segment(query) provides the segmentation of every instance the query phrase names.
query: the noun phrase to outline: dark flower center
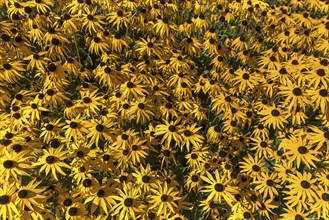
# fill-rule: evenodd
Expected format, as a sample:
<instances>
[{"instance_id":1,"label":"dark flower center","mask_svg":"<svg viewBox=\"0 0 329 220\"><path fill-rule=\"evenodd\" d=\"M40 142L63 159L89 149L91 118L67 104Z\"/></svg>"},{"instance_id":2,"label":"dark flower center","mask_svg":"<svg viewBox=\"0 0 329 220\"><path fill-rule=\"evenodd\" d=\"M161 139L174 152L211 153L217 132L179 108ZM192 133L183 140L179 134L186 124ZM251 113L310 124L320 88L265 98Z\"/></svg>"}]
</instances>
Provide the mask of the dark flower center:
<instances>
[{"instance_id":1,"label":"dark flower center","mask_svg":"<svg viewBox=\"0 0 329 220\"><path fill-rule=\"evenodd\" d=\"M308 153L308 149L304 146L299 146L298 148L298 152L301 154L307 154Z\"/></svg>"},{"instance_id":2,"label":"dark flower center","mask_svg":"<svg viewBox=\"0 0 329 220\"><path fill-rule=\"evenodd\" d=\"M199 178L198 175L192 175L191 180L194 182L198 182Z\"/></svg>"},{"instance_id":3,"label":"dark flower center","mask_svg":"<svg viewBox=\"0 0 329 220\"><path fill-rule=\"evenodd\" d=\"M162 19L163 23L168 24L169 23L169 19L166 17L165 17Z\"/></svg>"},{"instance_id":4,"label":"dark flower center","mask_svg":"<svg viewBox=\"0 0 329 220\"><path fill-rule=\"evenodd\" d=\"M78 213L78 209L74 207L71 207L68 212L70 216L74 216Z\"/></svg>"},{"instance_id":5,"label":"dark flower center","mask_svg":"<svg viewBox=\"0 0 329 220\"><path fill-rule=\"evenodd\" d=\"M329 139L329 132L327 131L325 133L324 131L324 136L328 141Z\"/></svg>"},{"instance_id":6,"label":"dark flower center","mask_svg":"<svg viewBox=\"0 0 329 220\"><path fill-rule=\"evenodd\" d=\"M304 216L303 218L300 214L296 214L295 216L295 220L304 220Z\"/></svg>"},{"instance_id":7,"label":"dark flower center","mask_svg":"<svg viewBox=\"0 0 329 220\"><path fill-rule=\"evenodd\" d=\"M17 120L21 118L21 117L20 113L14 113L13 116L16 120L17 118Z\"/></svg>"},{"instance_id":8,"label":"dark flower center","mask_svg":"<svg viewBox=\"0 0 329 220\"><path fill-rule=\"evenodd\" d=\"M46 158L46 162L49 164L53 164L55 161L55 157L53 156L47 156Z\"/></svg>"},{"instance_id":9,"label":"dark flower center","mask_svg":"<svg viewBox=\"0 0 329 220\"><path fill-rule=\"evenodd\" d=\"M76 156L80 158L84 156L84 152L82 151L78 151L76 154Z\"/></svg>"},{"instance_id":10,"label":"dark flower center","mask_svg":"<svg viewBox=\"0 0 329 220\"><path fill-rule=\"evenodd\" d=\"M16 152L20 152L22 149L22 145L18 144L14 144L16 145L13 145L12 149Z\"/></svg>"},{"instance_id":11,"label":"dark flower center","mask_svg":"<svg viewBox=\"0 0 329 220\"><path fill-rule=\"evenodd\" d=\"M329 200L329 194L327 193L323 193L321 197L322 199L323 200L328 202Z\"/></svg>"},{"instance_id":12,"label":"dark flower center","mask_svg":"<svg viewBox=\"0 0 329 220\"><path fill-rule=\"evenodd\" d=\"M300 182L302 183L301 184L302 188L307 189L311 187L311 185L308 181L304 180Z\"/></svg>"},{"instance_id":13,"label":"dark flower center","mask_svg":"<svg viewBox=\"0 0 329 220\"><path fill-rule=\"evenodd\" d=\"M14 162L11 160L7 160L3 162L3 166L7 169L9 169L13 167L14 166Z\"/></svg>"},{"instance_id":14,"label":"dark flower center","mask_svg":"<svg viewBox=\"0 0 329 220\"><path fill-rule=\"evenodd\" d=\"M78 123L76 122L71 122L70 125L70 127L74 129L78 127Z\"/></svg>"},{"instance_id":15,"label":"dark flower center","mask_svg":"<svg viewBox=\"0 0 329 220\"><path fill-rule=\"evenodd\" d=\"M93 41L96 43L98 43L102 40L100 38L96 36L96 37L93 38Z\"/></svg>"},{"instance_id":16,"label":"dark flower center","mask_svg":"<svg viewBox=\"0 0 329 220\"><path fill-rule=\"evenodd\" d=\"M2 34L1 37L2 40L6 42L8 42L10 40L10 36L9 36L6 34Z\"/></svg>"},{"instance_id":17,"label":"dark flower center","mask_svg":"<svg viewBox=\"0 0 329 220\"><path fill-rule=\"evenodd\" d=\"M259 172L260 171L260 167L258 165L254 165L253 164L252 169L254 172Z\"/></svg>"},{"instance_id":18,"label":"dark flower center","mask_svg":"<svg viewBox=\"0 0 329 220\"><path fill-rule=\"evenodd\" d=\"M227 170L230 170L231 169L231 165L229 164L225 164L224 168Z\"/></svg>"},{"instance_id":19,"label":"dark flower center","mask_svg":"<svg viewBox=\"0 0 329 220\"><path fill-rule=\"evenodd\" d=\"M142 178L142 180L144 183L148 183L150 181L150 177L146 175L145 174Z\"/></svg>"},{"instance_id":20,"label":"dark flower center","mask_svg":"<svg viewBox=\"0 0 329 220\"><path fill-rule=\"evenodd\" d=\"M120 175L119 181L122 183L127 181L127 177L123 175L121 177Z\"/></svg>"},{"instance_id":21,"label":"dark flower center","mask_svg":"<svg viewBox=\"0 0 329 220\"><path fill-rule=\"evenodd\" d=\"M92 183L91 179L87 179L83 180L83 183L82 183L84 187L90 187Z\"/></svg>"},{"instance_id":22,"label":"dark flower center","mask_svg":"<svg viewBox=\"0 0 329 220\"><path fill-rule=\"evenodd\" d=\"M223 184L217 183L216 183L214 187L217 192L223 192L225 188Z\"/></svg>"},{"instance_id":23,"label":"dark flower center","mask_svg":"<svg viewBox=\"0 0 329 220\"><path fill-rule=\"evenodd\" d=\"M172 107L172 103L169 102L165 104L165 106L167 109L171 109Z\"/></svg>"},{"instance_id":24,"label":"dark flower center","mask_svg":"<svg viewBox=\"0 0 329 220\"><path fill-rule=\"evenodd\" d=\"M266 184L269 186L273 186L274 184L273 180L270 179L266 181Z\"/></svg>"},{"instance_id":25,"label":"dark flower center","mask_svg":"<svg viewBox=\"0 0 329 220\"><path fill-rule=\"evenodd\" d=\"M91 99L88 97L84 97L83 100L84 103L86 104L91 103Z\"/></svg>"},{"instance_id":26,"label":"dark flower center","mask_svg":"<svg viewBox=\"0 0 329 220\"><path fill-rule=\"evenodd\" d=\"M214 131L219 132L220 132L220 126L216 125L214 128Z\"/></svg>"},{"instance_id":27,"label":"dark flower center","mask_svg":"<svg viewBox=\"0 0 329 220\"><path fill-rule=\"evenodd\" d=\"M54 129L54 126L51 124L47 124L46 126L46 130L50 131Z\"/></svg>"},{"instance_id":28,"label":"dark flower center","mask_svg":"<svg viewBox=\"0 0 329 220\"><path fill-rule=\"evenodd\" d=\"M144 109L145 107L146 106L142 103L139 103L138 106L139 109Z\"/></svg>"},{"instance_id":29,"label":"dark flower center","mask_svg":"<svg viewBox=\"0 0 329 220\"><path fill-rule=\"evenodd\" d=\"M14 134L9 132L5 134L5 138L9 139L13 138Z\"/></svg>"},{"instance_id":30,"label":"dark flower center","mask_svg":"<svg viewBox=\"0 0 329 220\"><path fill-rule=\"evenodd\" d=\"M31 106L32 109L37 109L38 106L36 105L38 104L32 103Z\"/></svg>"},{"instance_id":31,"label":"dark flower center","mask_svg":"<svg viewBox=\"0 0 329 220\"><path fill-rule=\"evenodd\" d=\"M322 59L320 62L320 64L324 66L328 66L329 65L329 61L326 59ZM328 23L329 22L325 23L328 24Z\"/></svg>"},{"instance_id":32,"label":"dark flower center","mask_svg":"<svg viewBox=\"0 0 329 220\"><path fill-rule=\"evenodd\" d=\"M115 33L114 35L115 39L120 39L121 38L121 34L119 33Z\"/></svg>"},{"instance_id":33,"label":"dark flower center","mask_svg":"<svg viewBox=\"0 0 329 220\"><path fill-rule=\"evenodd\" d=\"M130 107L129 104L125 103L122 105L123 109L128 109Z\"/></svg>"},{"instance_id":34,"label":"dark flower center","mask_svg":"<svg viewBox=\"0 0 329 220\"><path fill-rule=\"evenodd\" d=\"M88 20L92 21L94 19L93 15L89 14L87 17Z\"/></svg>"},{"instance_id":35,"label":"dark flower center","mask_svg":"<svg viewBox=\"0 0 329 220\"><path fill-rule=\"evenodd\" d=\"M212 44L216 43L215 42L215 40L211 38L210 40L209 38L209 43Z\"/></svg>"},{"instance_id":36,"label":"dark flower center","mask_svg":"<svg viewBox=\"0 0 329 220\"><path fill-rule=\"evenodd\" d=\"M122 134L121 137L123 140L128 140L128 135L126 134Z\"/></svg>"},{"instance_id":37,"label":"dark flower center","mask_svg":"<svg viewBox=\"0 0 329 220\"><path fill-rule=\"evenodd\" d=\"M250 78L249 74L245 73L242 75L242 77L244 80L248 80Z\"/></svg>"},{"instance_id":38,"label":"dark flower center","mask_svg":"<svg viewBox=\"0 0 329 220\"><path fill-rule=\"evenodd\" d=\"M244 212L243 215L244 218L249 219L251 218L251 213L249 212Z\"/></svg>"},{"instance_id":39,"label":"dark flower center","mask_svg":"<svg viewBox=\"0 0 329 220\"><path fill-rule=\"evenodd\" d=\"M118 15L119 17L123 16L123 12L122 11L118 11L117 13L117 17Z\"/></svg>"},{"instance_id":40,"label":"dark flower center","mask_svg":"<svg viewBox=\"0 0 329 220\"><path fill-rule=\"evenodd\" d=\"M188 86L186 82L182 82L181 85L182 88L187 88Z\"/></svg>"},{"instance_id":41,"label":"dark flower center","mask_svg":"<svg viewBox=\"0 0 329 220\"><path fill-rule=\"evenodd\" d=\"M185 136L188 137L192 135L192 132L188 130L185 130L184 133Z\"/></svg>"},{"instance_id":42,"label":"dark flower center","mask_svg":"<svg viewBox=\"0 0 329 220\"><path fill-rule=\"evenodd\" d=\"M299 88L294 88L293 91L292 91L295 96L301 96L302 94L302 90Z\"/></svg>"},{"instance_id":43,"label":"dark flower center","mask_svg":"<svg viewBox=\"0 0 329 220\"><path fill-rule=\"evenodd\" d=\"M104 161L108 161L110 158L111 157L107 154L105 154L104 156L103 154L103 159Z\"/></svg>"},{"instance_id":44,"label":"dark flower center","mask_svg":"<svg viewBox=\"0 0 329 220\"><path fill-rule=\"evenodd\" d=\"M45 92L50 96L51 96L55 94L55 91L51 89L49 89Z\"/></svg>"},{"instance_id":45,"label":"dark flower center","mask_svg":"<svg viewBox=\"0 0 329 220\"><path fill-rule=\"evenodd\" d=\"M324 89L321 89L319 92L320 96L325 97L329 96L328 95L328 90Z\"/></svg>"},{"instance_id":46,"label":"dark flower center","mask_svg":"<svg viewBox=\"0 0 329 220\"><path fill-rule=\"evenodd\" d=\"M104 72L108 74L111 73L111 68L109 67L105 67L104 70Z\"/></svg>"},{"instance_id":47,"label":"dark flower center","mask_svg":"<svg viewBox=\"0 0 329 220\"><path fill-rule=\"evenodd\" d=\"M53 139L50 144L52 146L50 147L57 148L60 146L60 141L57 139Z\"/></svg>"},{"instance_id":48,"label":"dark flower center","mask_svg":"<svg viewBox=\"0 0 329 220\"><path fill-rule=\"evenodd\" d=\"M138 146L136 145L132 145L132 150L137 151L138 150Z\"/></svg>"},{"instance_id":49,"label":"dark flower center","mask_svg":"<svg viewBox=\"0 0 329 220\"><path fill-rule=\"evenodd\" d=\"M269 145L265 142L263 140L260 144L261 147L264 148L268 146Z\"/></svg>"},{"instance_id":50,"label":"dark flower center","mask_svg":"<svg viewBox=\"0 0 329 220\"><path fill-rule=\"evenodd\" d=\"M194 153L191 154L191 159L195 160L196 159L198 158L198 155Z\"/></svg>"},{"instance_id":51,"label":"dark flower center","mask_svg":"<svg viewBox=\"0 0 329 220\"><path fill-rule=\"evenodd\" d=\"M55 72L57 68L55 64L51 63L47 66L49 67L47 68L49 72Z\"/></svg>"},{"instance_id":52,"label":"dark flower center","mask_svg":"<svg viewBox=\"0 0 329 220\"><path fill-rule=\"evenodd\" d=\"M170 132L175 132L176 131L176 127L174 125L170 125L168 129L169 129Z\"/></svg>"},{"instance_id":53,"label":"dark flower center","mask_svg":"<svg viewBox=\"0 0 329 220\"><path fill-rule=\"evenodd\" d=\"M133 203L133 200L130 198L126 198L124 201L124 205L127 207L131 207Z\"/></svg>"},{"instance_id":54,"label":"dark flower center","mask_svg":"<svg viewBox=\"0 0 329 220\"><path fill-rule=\"evenodd\" d=\"M104 126L102 124L98 124L97 126L96 124L96 131L101 132L104 130Z\"/></svg>"},{"instance_id":55,"label":"dark flower center","mask_svg":"<svg viewBox=\"0 0 329 220\"><path fill-rule=\"evenodd\" d=\"M168 196L165 194L164 193L161 197L161 201L163 202L167 202L168 200Z\"/></svg>"},{"instance_id":56,"label":"dark flower center","mask_svg":"<svg viewBox=\"0 0 329 220\"><path fill-rule=\"evenodd\" d=\"M97 194L98 197L104 197L105 193L105 191L101 189L101 190L98 191Z\"/></svg>"},{"instance_id":57,"label":"dark flower center","mask_svg":"<svg viewBox=\"0 0 329 220\"><path fill-rule=\"evenodd\" d=\"M73 104L70 100L66 100L65 103L66 107L68 107L68 108L73 106Z\"/></svg>"},{"instance_id":58,"label":"dark flower center","mask_svg":"<svg viewBox=\"0 0 329 220\"><path fill-rule=\"evenodd\" d=\"M283 151L280 150L275 153L279 156L282 156L283 155Z\"/></svg>"},{"instance_id":59,"label":"dark flower center","mask_svg":"<svg viewBox=\"0 0 329 220\"><path fill-rule=\"evenodd\" d=\"M19 43L23 41L23 38L20 36L16 36L15 39L16 42Z\"/></svg>"},{"instance_id":60,"label":"dark flower center","mask_svg":"<svg viewBox=\"0 0 329 220\"><path fill-rule=\"evenodd\" d=\"M18 193L18 197L21 198L26 198L26 197L28 193L28 191L26 190L20 190Z\"/></svg>"},{"instance_id":61,"label":"dark flower center","mask_svg":"<svg viewBox=\"0 0 329 220\"><path fill-rule=\"evenodd\" d=\"M272 116L277 117L281 114L280 113L277 109L275 109L271 111Z\"/></svg>"},{"instance_id":62,"label":"dark flower center","mask_svg":"<svg viewBox=\"0 0 329 220\"><path fill-rule=\"evenodd\" d=\"M209 203L209 207L212 209L216 208L217 206L217 204L213 201L212 201Z\"/></svg>"},{"instance_id":63,"label":"dark flower center","mask_svg":"<svg viewBox=\"0 0 329 220\"><path fill-rule=\"evenodd\" d=\"M2 143L4 146L8 146L13 142L9 139L4 139L3 141L2 139Z\"/></svg>"},{"instance_id":64,"label":"dark flower center","mask_svg":"<svg viewBox=\"0 0 329 220\"><path fill-rule=\"evenodd\" d=\"M63 17L64 20L68 20L72 17L68 14L66 12L63 16Z\"/></svg>"},{"instance_id":65,"label":"dark flower center","mask_svg":"<svg viewBox=\"0 0 329 220\"><path fill-rule=\"evenodd\" d=\"M6 63L4 65L3 63L3 68L7 70L10 70L12 66L10 64Z\"/></svg>"},{"instance_id":66,"label":"dark flower center","mask_svg":"<svg viewBox=\"0 0 329 220\"><path fill-rule=\"evenodd\" d=\"M164 156L169 157L170 155L170 151L168 150L164 150L163 153Z\"/></svg>"},{"instance_id":67,"label":"dark flower center","mask_svg":"<svg viewBox=\"0 0 329 220\"><path fill-rule=\"evenodd\" d=\"M151 212L148 214L148 219L151 220L155 219L156 216L155 213Z\"/></svg>"},{"instance_id":68,"label":"dark flower center","mask_svg":"<svg viewBox=\"0 0 329 220\"><path fill-rule=\"evenodd\" d=\"M223 157L221 158L225 158L227 156L227 152L223 150L221 150L218 152L218 156Z\"/></svg>"},{"instance_id":69,"label":"dark flower center","mask_svg":"<svg viewBox=\"0 0 329 220\"><path fill-rule=\"evenodd\" d=\"M256 195L254 194L252 194L250 198L252 200L250 201L256 202L258 200Z\"/></svg>"},{"instance_id":70,"label":"dark flower center","mask_svg":"<svg viewBox=\"0 0 329 220\"><path fill-rule=\"evenodd\" d=\"M53 38L51 41L51 42L54 46L58 46L60 43L60 42L57 38Z\"/></svg>"},{"instance_id":71,"label":"dark flower center","mask_svg":"<svg viewBox=\"0 0 329 220\"><path fill-rule=\"evenodd\" d=\"M317 75L321 77L322 77L326 74L325 73L324 69L318 69L317 71Z\"/></svg>"},{"instance_id":72,"label":"dark flower center","mask_svg":"<svg viewBox=\"0 0 329 220\"><path fill-rule=\"evenodd\" d=\"M126 84L128 88L133 88L134 86L135 85L131 82L127 82L127 84Z\"/></svg>"},{"instance_id":73,"label":"dark flower center","mask_svg":"<svg viewBox=\"0 0 329 220\"><path fill-rule=\"evenodd\" d=\"M65 207L66 206L70 206L73 202L72 199L68 198L66 198L63 203Z\"/></svg>"},{"instance_id":74,"label":"dark flower center","mask_svg":"<svg viewBox=\"0 0 329 220\"><path fill-rule=\"evenodd\" d=\"M7 195L4 195L0 196L0 204L3 205L8 204L10 201L10 197Z\"/></svg>"}]
</instances>

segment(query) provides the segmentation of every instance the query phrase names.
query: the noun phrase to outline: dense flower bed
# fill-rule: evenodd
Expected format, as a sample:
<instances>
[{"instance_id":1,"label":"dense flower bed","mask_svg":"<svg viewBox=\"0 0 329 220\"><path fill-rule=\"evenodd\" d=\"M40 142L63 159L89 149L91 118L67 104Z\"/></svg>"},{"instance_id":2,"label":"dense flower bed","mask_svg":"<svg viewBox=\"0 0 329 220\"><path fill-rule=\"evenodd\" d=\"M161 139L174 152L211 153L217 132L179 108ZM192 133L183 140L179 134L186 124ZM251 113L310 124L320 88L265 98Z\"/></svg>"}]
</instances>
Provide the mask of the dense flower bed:
<instances>
[{"instance_id":1,"label":"dense flower bed","mask_svg":"<svg viewBox=\"0 0 329 220\"><path fill-rule=\"evenodd\" d=\"M329 63L329 1L313 0L260 1L256 0L121 0L32 0L28 1L0 0L0 216L4 219L200 219L329 219L329 147L329 111L328 107Z\"/></svg>"}]
</instances>

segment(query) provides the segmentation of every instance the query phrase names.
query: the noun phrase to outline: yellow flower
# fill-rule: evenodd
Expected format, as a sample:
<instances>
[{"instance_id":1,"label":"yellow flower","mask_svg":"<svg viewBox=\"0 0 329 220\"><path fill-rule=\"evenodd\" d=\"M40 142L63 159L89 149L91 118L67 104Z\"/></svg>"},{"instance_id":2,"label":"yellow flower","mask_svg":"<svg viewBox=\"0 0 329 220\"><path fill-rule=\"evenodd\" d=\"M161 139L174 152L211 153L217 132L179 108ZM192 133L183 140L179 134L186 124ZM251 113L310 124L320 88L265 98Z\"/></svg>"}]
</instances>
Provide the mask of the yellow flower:
<instances>
[{"instance_id":1,"label":"yellow flower","mask_svg":"<svg viewBox=\"0 0 329 220\"><path fill-rule=\"evenodd\" d=\"M222 201L224 201L231 206L235 200L233 195L238 193L238 188L230 185L230 181L229 180L225 180L223 176L221 176L217 169L215 172L215 178L208 172L206 172L206 176L201 176L202 180L206 182L208 184L203 188L202 192L204 192L208 194L207 199L208 201L212 201L212 200L216 203L222 203Z\"/></svg>"},{"instance_id":2,"label":"yellow flower","mask_svg":"<svg viewBox=\"0 0 329 220\"><path fill-rule=\"evenodd\" d=\"M11 183L13 184L3 184L1 188L0 189L0 216L4 219L8 219L6 218L12 219L20 215L18 210L14 202L16 195L14 195L14 194L16 190L15 183Z\"/></svg>"},{"instance_id":3,"label":"yellow flower","mask_svg":"<svg viewBox=\"0 0 329 220\"><path fill-rule=\"evenodd\" d=\"M36 182L36 180L33 180L27 185L19 187L17 194L17 197L15 202L17 206L18 207L23 210L24 209L26 209L26 207L32 211L36 209L42 208L42 205L46 197L42 195L41 194L43 190L39 188L37 188L40 183L42 182Z\"/></svg>"},{"instance_id":4,"label":"yellow flower","mask_svg":"<svg viewBox=\"0 0 329 220\"><path fill-rule=\"evenodd\" d=\"M93 195L88 196L84 203L86 204L90 202L92 202L91 209L91 213L95 213L95 212L99 206L101 213L109 214L109 211L115 203L115 202L112 197L112 192L107 188L108 186L106 185L100 186L98 183L97 186L93 186L95 187L95 192L91 194Z\"/></svg>"},{"instance_id":5,"label":"yellow flower","mask_svg":"<svg viewBox=\"0 0 329 220\"><path fill-rule=\"evenodd\" d=\"M277 189L283 188L280 185L280 180L281 179L277 178L277 173L267 174L269 173L262 173L260 177L254 183L258 184L257 185L255 188L258 192L264 195L264 198L266 198L269 196L270 200L279 194Z\"/></svg>"},{"instance_id":6,"label":"yellow flower","mask_svg":"<svg viewBox=\"0 0 329 220\"><path fill-rule=\"evenodd\" d=\"M147 164L145 169L142 165L140 165L140 169L134 168L135 172L132 175L137 179L136 184L141 194L145 194L151 190L152 188L156 188L158 182L157 177L154 171L151 171L151 169L150 164Z\"/></svg>"},{"instance_id":7,"label":"yellow flower","mask_svg":"<svg viewBox=\"0 0 329 220\"><path fill-rule=\"evenodd\" d=\"M117 189L117 191L118 195L115 195L111 196L115 201L116 199L116 203L113 207L113 215L118 215L120 219L124 219L127 220L131 218L136 218L137 214L139 213L138 204L139 204L137 191L134 188L130 187L124 183L123 185L123 189Z\"/></svg>"},{"instance_id":8,"label":"yellow flower","mask_svg":"<svg viewBox=\"0 0 329 220\"><path fill-rule=\"evenodd\" d=\"M157 208L157 214L159 215L161 214L165 217L169 217L167 216L171 213L175 213L174 208L177 207L175 201L180 199L182 198L178 196L179 192L173 187L169 187L166 181L162 184L158 184L158 187L155 189L151 189L152 193L154 194L149 196L149 202L152 204L150 208Z\"/></svg>"},{"instance_id":9,"label":"yellow flower","mask_svg":"<svg viewBox=\"0 0 329 220\"><path fill-rule=\"evenodd\" d=\"M261 119L261 122L265 122L263 123L269 128L273 127L274 129L279 128L279 129L283 127L285 122L286 124L287 122L285 114L285 111L279 108L272 106L268 106L270 107L267 107L258 114L265 116Z\"/></svg>"},{"instance_id":10,"label":"yellow flower","mask_svg":"<svg viewBox=\"0 0 329 220\"><path fill-rule=\"evenodd\" d=\"M287 200L287 204L293 207L297 205L299 207L301 204L307 211L307 206L305 202L308 201L313 204L318 198L316 192L318 188L315 183L316 183L316 179L312 178L312 174L306 171L303 171L303 173L297 172L296 171L296 175L290 175L288 180L289 184L289 185L285 186L287 187L287 191L286 192L289 196L284 199Z\"/></svg>"},{"instance_id":11,"label":"yellow flower","mask_svg":"<svg viewBox=\"0 0 329 220\"><path fill-rule=\"evenodd\" d=\"M62 151L63 147L60 147L55 150L52 147L48 150L42 149L43 154L38 160L38 162L32 164L33 168L41 165L39 172L42 172L44 169L47 176L50 172L52 177L53 178L58 181L57 173L66 176L66 173L61 169L64 168L70 169L71 167L64 162L62 162L63 160L67 158L67 151Z\"/></svg>"},{"instance_id":12,"label":"yellow flower","mask_svg":"<svg viewBox=\"0 0 329 220\"><path fill-rule=\"evenodd\" d=\"M163 135L161 142L166 144L166 146L170 146L171 142L174 141L174 145L179 145L181 142L182 141L180 133L181 133L181 127L182 126L178 125L178 121L174 121L168 122L169 121L164 121L164 124L157 125L155 131L155 135L160 136L158 135Z\"/></svg>"},{"instance_id":13,"label":"yellow flower","mask_svg":"<svg viewBox=\"0 0 329 220\"><path fill-rule=\"evenodd\" d=\"M91 11L89 8L85 8L85 13L82 14L82 28L92 34L99 31L104 29L102 25L106 24L105 23L104 20L103 22L104 16L100 15L96 15L97 7L94 7Z\"/></svg>"},{"instance_id":14,"label":"yellow flower","mask_svg":"<svg viewBox=\"0 0 329 220\"><path fill-rule=\"evenodd\" d=\"M27 162L33 158L25 156L29 152L25 151L22 151L18 153L9 152L5 150L6 151L2 152L0 163L1 163L0 175L3 180L4 178L4 181L8 181L13 177L15 181L19 181L19 177L22 176L29 176L29 174L24 170L28 170L31 169L31 165L27 163Z\"/></svg>"},{"instance_id":15,"label":"yellow flower","mask_svg":"<svg viewBox=\"0 0 329 220\"><path fill-rule=\"evenodd\" d=\"M242 173L246 173L252 176L252 177L256 177L260 176L261 172L265 171L264 162L263 162L257 157L258 156L254 157L250 154L249 153L248 158L245 158L243 162L240 162L240 168L242 169L241 171Z\"/></svg>"}]
</instances>

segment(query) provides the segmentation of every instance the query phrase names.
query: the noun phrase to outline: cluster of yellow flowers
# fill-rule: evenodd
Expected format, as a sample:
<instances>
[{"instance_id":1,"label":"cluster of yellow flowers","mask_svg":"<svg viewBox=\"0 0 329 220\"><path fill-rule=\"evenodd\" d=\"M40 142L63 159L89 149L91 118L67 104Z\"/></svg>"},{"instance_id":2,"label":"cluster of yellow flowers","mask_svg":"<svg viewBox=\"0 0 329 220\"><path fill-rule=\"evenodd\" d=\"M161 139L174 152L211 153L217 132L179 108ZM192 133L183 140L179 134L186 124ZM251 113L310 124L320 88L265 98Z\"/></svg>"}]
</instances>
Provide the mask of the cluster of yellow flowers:
<instances>
[{"instance_id":1,"label":"cluster of yellow flowers","mask_svg":"<svg viewBox=\"0 0 329 220\"><path fill-rule=\"evenodd\" d=\"M5 219L161 219L180 220L187 219L283 219L288 220L329 219L329 18L329 2L324 0L231 0L0 0L0 218Z\"/></svg>"}]
</instances>

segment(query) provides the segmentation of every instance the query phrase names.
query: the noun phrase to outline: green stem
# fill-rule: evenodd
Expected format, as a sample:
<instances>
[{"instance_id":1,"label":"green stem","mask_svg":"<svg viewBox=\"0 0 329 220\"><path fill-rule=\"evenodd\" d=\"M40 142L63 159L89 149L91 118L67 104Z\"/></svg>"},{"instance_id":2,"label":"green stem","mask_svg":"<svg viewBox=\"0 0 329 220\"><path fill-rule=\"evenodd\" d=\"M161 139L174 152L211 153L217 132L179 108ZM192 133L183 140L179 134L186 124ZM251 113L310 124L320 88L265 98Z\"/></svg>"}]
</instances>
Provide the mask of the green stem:
<instances>
[{"instance_id":1,"label":"green stem","mask_svg":"<svg viewBox=\"0 0 329 220\"><path fill-rule=\"evenodd\" d=\"M79 63L81 64L81 60L78 47L77 43L77 39L74 40L74 41L77 53Z\"/></svg>"}]
</instances>

